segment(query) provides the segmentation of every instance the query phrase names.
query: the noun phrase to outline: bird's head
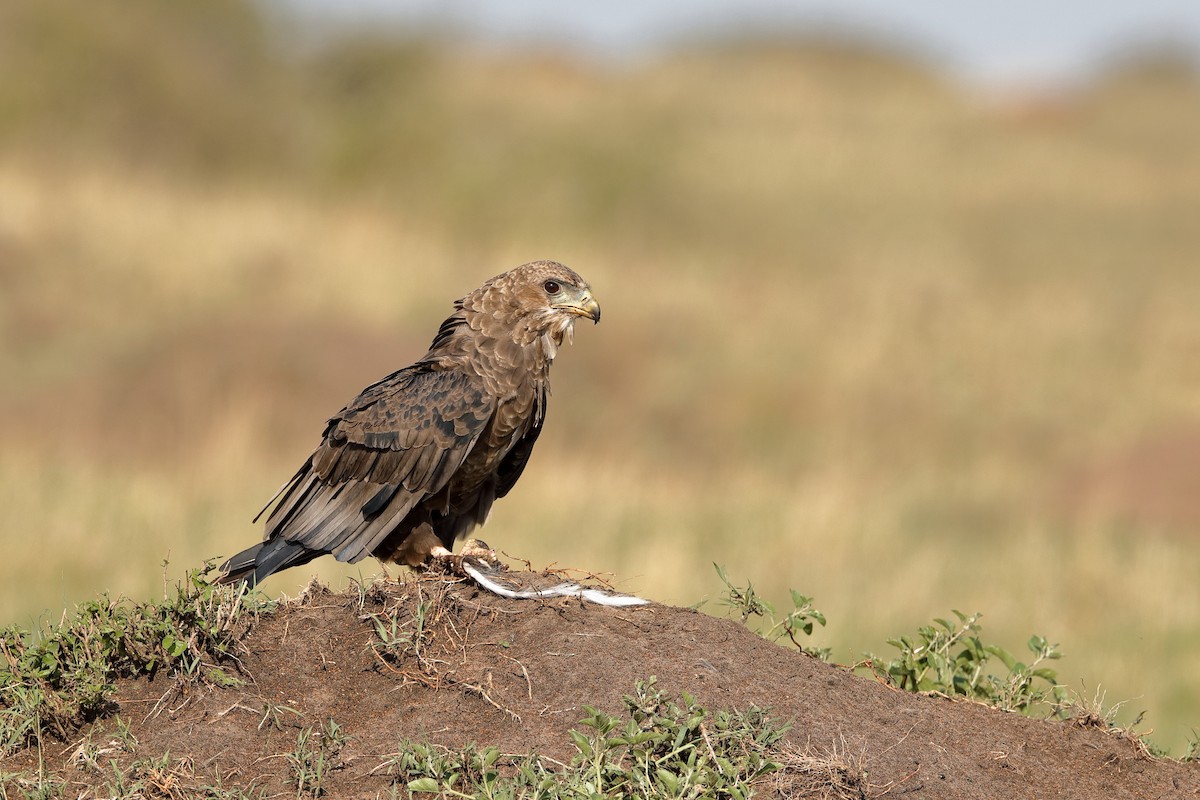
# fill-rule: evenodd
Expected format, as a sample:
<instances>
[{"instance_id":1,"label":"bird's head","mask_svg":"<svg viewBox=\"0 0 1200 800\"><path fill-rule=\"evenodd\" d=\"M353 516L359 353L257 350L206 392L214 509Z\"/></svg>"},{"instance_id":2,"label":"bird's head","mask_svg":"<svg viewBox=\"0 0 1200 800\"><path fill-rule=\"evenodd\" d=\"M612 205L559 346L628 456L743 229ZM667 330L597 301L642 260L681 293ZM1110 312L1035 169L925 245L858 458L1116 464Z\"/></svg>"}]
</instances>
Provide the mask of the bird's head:
<instances>
[{"instance_id":1,"label":"bird's head","mask_svg":"<svg viewBox=\"0 0 1200 800\"><path fill-rule=\"evenodd\" d=\"M541 340L548 358L552 359L563 340L571 337L575 320L586 317L597 324L602 312L586 281L565 265L551 261L535 261L515 268L491 279L462 300L462 306L475 317L471 327L478 325L482 332L495 338L509 338L523 346Z\"/></svg>"}]
</instances>

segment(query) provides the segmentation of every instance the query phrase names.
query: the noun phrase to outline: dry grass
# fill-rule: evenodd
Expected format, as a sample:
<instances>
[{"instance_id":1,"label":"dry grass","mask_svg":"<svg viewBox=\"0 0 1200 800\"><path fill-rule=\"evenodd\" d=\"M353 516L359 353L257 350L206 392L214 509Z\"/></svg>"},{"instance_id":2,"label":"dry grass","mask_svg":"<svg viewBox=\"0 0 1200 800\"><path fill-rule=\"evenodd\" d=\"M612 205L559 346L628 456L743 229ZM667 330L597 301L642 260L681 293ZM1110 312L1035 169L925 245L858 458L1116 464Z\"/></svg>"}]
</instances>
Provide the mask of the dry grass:
<instances>
[{"instance_id":1,"label":"dry grass","mask_svg":"<svg viewBox=\"0 0 1200 800\"><path fill-rule=\"evenodd\" d=\"M196 174L80 145L48 159L37 147L11 143L0 161L0 429L1 607L5 621L27 621L105 589L141 597L158 589L165 556L174 575L204 558L231 553L259 535L248 519L315 444L323 419L364 384L419 355L453 298L504 267L537 257L559 257L589 277L605 309L605 324L582 331L556 367L554 408L536 459L485 531L489 542L533 561L617 572L622 588L682 604L716 592L713 560L780 600L790 585L814 596L831 621L821 640L844 662L952 607L985 611L989 632L1013 648L1031 631L1061 642L1068 656L1059 672L1147 710L1158 741L1178 747L1200 719L1194 664L1200 653L1200 550L1200 372L1199 273L1200 149L1194 84L1135 95L1141 126L1114 112L1136 92L1124 84L1052 109L987 108L916 70L823 68L820 58L787 51L687 55L629 73L602 73L555 61L407 52L429 116L403 119L346 134L310 109L302 128L311 175ZM380 163L379 177L346 170L352 144ZM306 567L267 586L292 593L312 577ZM376 570L316 563L323 578Z\"/></svg>"},{"instance_id":2,"label":"dry grass","mask_svg":"<svg viewBox=\"0 0 1200 800\"><path fill-rule=\"evenodd\" d=\"M829 748L816 748L810 744L803 749L791 744L784 744L779 755L780 770L763 783L782 797L805 798L809 800L865 800L869 797L883 796L891 787L876 787L868 783L865 754L848 754L845 741L839 741Z\"/></svg>"}]
</instances>

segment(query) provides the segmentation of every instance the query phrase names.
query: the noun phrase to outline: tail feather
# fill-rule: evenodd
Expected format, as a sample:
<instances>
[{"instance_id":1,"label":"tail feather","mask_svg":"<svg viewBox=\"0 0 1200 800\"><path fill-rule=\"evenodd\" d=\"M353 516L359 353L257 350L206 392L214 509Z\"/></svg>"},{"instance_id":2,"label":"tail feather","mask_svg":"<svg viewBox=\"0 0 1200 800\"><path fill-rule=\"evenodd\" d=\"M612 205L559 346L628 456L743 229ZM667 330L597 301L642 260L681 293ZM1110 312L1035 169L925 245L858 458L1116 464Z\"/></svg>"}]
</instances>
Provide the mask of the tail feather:
<instances>
[{"instance_id":1,"label":"tail feather","mask_svg":"<svg viewBox=\"0 0 1200 800\"><path fill-rule=\"evenodd\" d=\"M324 554L322 551L311 550L301 545L279 538L257 544L237 554L225 562L221 568L224 573L216 582L226 584L242 581L255 585L270 575L288 568L304 564Z\"/></svg>"}]
</instances>

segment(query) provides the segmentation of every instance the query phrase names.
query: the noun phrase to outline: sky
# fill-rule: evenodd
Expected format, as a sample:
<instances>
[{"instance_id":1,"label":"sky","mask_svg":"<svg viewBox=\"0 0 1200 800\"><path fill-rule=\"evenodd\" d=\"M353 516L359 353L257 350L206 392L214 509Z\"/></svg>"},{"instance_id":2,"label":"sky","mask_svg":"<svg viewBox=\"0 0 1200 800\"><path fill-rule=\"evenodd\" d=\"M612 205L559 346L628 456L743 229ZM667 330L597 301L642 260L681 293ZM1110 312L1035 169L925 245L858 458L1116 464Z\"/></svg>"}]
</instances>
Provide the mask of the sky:
<instances>
[{"instance_id":1,"label":"sky","mask_svg":"<svg viewBox=\"0 0 1200 800\"><path fill-rule=\"evenodd\" d=\"M587 3L558 0L377 0L267 0L330 21L371 26L390 20L405 25L428 21L497 45L535 44L607 59L627 59L649 55L665 44L692 37L742 29L765 31L830 29L856 31L874 39L895 42L969 82L1000 84L1034 81L1060 83L1078 81L1130 45L1168 42L1200 54L1200 0L1011 0L983 2L976 0L725 0L615 0Z\"/></svg>"}]
</instances>

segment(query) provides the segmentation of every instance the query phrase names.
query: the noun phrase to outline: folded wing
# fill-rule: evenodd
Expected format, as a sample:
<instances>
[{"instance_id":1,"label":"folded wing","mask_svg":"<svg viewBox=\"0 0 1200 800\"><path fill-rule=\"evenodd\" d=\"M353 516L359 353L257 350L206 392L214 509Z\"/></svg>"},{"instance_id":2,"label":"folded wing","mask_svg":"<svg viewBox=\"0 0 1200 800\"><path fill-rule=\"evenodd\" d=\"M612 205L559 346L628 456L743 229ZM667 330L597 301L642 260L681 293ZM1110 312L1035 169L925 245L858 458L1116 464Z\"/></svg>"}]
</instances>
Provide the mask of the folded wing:
<instances>
[{"instance_id":1,"label":"folded wing","mask_svg":"<svg viewBox=\"0 0 1200 800\"><path fill-rule=\"evenodd\" d=\"M467 458L495 411L495 403L471 374L419 365L398 372L369 387L328 423L322 443L280 493L266 524L264 552L277 540L291 545L275 571L330 552L340 561L356 562L370 554L416 505L440 492Z\"/></svg>"}]
</instances>

